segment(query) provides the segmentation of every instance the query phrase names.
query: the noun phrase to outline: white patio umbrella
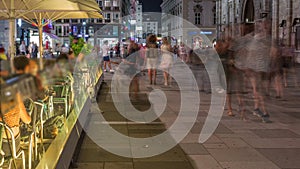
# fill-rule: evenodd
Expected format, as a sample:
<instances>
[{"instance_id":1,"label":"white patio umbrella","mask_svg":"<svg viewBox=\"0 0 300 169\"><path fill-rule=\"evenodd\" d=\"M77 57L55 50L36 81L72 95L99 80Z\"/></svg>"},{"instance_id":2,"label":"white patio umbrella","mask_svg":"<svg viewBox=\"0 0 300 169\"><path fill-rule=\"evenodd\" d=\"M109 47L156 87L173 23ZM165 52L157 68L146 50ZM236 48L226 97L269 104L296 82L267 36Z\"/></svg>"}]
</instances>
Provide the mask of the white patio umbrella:
<instances>
[{"instance_id":1,"label":"white patio umbrella","mask_svg":"<svg viewBox=\"0 0 300 169\"><path fill-rule=\"evenodd\" d=\"M9 38L10 44L10 56L13 60L15 53L14 45L15 19L21 18L30 23L35 23L39 30L39 42L40 62L40 66L43 70L43 61L42 56L43 52L42 37L42 30L49 22L43 23L43 19L54 21L59 19L84 18L103 18L100 13L101 11L96 1L92 0L88 0L81 2L74 0L13 0L0 0L0 19L9 19L9 24L10 34Z\"/></svg>"}]
</instances>

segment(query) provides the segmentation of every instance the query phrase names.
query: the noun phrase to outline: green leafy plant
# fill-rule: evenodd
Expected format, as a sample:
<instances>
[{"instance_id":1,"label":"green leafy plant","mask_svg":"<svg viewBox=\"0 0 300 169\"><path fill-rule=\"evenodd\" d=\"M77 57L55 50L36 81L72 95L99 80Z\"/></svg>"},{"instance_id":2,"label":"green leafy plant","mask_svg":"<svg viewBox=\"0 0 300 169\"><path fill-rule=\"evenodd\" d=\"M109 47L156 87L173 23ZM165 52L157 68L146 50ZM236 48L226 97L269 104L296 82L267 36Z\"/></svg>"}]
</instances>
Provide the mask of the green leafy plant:
<instances>
[{"instance_id":1,"label":"green leafy plant","mask_svg":"<svg viewBox=\"0 0 300 169\"><path fill-rule=\"evenodd\" d=\"M84 39L82 38L76 39L72 36L70 36L71 47L76 57L79 55L83 48L85 44Z\"/></svg>"},{"instance_id":2,"label":"green leafy plant","mask_svg":"<svg viewBox=\"0 0 300 169\"><path fill-rule=\"evenodd\" d=\"M93 46L89 44L84 44L84 45L81 52L82 53L85 55L87 55L91 53L93 49Z\"/></svg>"}]
</instances>

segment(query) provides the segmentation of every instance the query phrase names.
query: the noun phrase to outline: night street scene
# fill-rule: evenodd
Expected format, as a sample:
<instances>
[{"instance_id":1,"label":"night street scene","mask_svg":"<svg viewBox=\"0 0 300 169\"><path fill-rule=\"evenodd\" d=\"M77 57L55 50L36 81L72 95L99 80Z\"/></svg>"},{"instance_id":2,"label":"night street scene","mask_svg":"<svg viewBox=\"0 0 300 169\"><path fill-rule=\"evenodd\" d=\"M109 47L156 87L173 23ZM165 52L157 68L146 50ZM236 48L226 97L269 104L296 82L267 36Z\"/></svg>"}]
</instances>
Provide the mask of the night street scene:
<instances>
[{"instance_id":1,"label":"night street scene","mask_svg":"<svg viewBox=\"0 0 300 169\"><path fill-rule=\"evenodd\" d=\"M0 169L300 169L300 0L1 0L0 7Z\"/></svg>"}]
</instances>

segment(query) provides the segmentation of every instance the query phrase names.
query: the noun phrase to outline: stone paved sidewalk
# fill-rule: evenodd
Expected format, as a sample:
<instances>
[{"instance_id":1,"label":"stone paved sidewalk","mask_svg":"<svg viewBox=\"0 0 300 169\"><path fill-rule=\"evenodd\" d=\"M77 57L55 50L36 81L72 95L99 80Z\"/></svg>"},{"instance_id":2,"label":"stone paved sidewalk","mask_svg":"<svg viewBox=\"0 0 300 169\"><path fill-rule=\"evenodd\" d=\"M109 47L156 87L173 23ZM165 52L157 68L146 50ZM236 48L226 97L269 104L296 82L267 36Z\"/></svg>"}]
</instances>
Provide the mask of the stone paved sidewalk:
<instances>
[{"instance_id":1,"label":"stone paved sidewalk","mask_svg":"<svg viewBox=\"0 0 300 169\"><path fill-rule=\"evenodd\" d=\"M200 92L201 100L201 104L196 123L183 141L177 146L164 154L149 158L135 159L121 157L110 153L97 146L87 135L84 139L77 163L79 168L86 169L92 168L107 169L194 169L296 169L300 169L300 96L300 88L289 87L285 89L285 97L282 99L276 99L273 95L266 97L266 102L267 108L271 115L271 119L274 123L266 124L261 122L261 120L251 114L253 107L251 92L244 94L246 102L247 116L249 120L246 122L241 120L238 115L235 117L228 117L225 110L224 115L217 129L211 138L203 144L198 143L199 134L205 121L210 104L210 94L205 92ZM177 117L180 106L180 92L174 81L171 87L167 88L163 86L161 71L158 77L157 85L153 86L148 86L147 76L142 76L140 82L140 88L139 99L132 102L135 107L142 111L148 109L150 105L147 99L147 94L153 89L160 89L164 91L167 97L168 101L165 112L153 124L137 124L131 123L117 112L112 102L110 94L109 85L111 80L112 74L106 73L105 78L106 83L99 94L98 103L103 115L108 122L111 122L111 126L120 133L133 137L142 138L153 136L163 132L174 122ZM203 74L204 69L193 65L192 69L200 85L202 78L200 78ZM91 119L101 111L90 115ZM234 105L236 115L237 106ZM94 120L90 120L91 126ZM234 103L238 101L233 99Z\"/></svg>"}]
</instances>

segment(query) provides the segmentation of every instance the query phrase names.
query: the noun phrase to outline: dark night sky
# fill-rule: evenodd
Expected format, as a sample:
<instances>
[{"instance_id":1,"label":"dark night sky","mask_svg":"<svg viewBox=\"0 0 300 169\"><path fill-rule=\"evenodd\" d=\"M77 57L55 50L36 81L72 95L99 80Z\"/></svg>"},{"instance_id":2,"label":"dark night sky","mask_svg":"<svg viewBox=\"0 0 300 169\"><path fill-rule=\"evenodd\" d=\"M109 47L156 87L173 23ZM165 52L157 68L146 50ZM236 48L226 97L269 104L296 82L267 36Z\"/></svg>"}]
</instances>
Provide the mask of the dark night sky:
<instances>
[{"instance_id":1,"label":"dark night sky","mask_svg":"<svg viewBox=\"0 0 300 169\"><path fill-rule=\"evenodd\" d=\"M143 7L143 12L161 12L160 4L162 3L162 0L140 0L141 3L142 1Z\"/></svg>"}]
</instances>

